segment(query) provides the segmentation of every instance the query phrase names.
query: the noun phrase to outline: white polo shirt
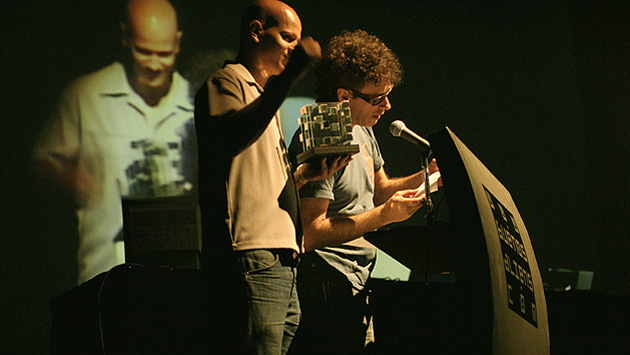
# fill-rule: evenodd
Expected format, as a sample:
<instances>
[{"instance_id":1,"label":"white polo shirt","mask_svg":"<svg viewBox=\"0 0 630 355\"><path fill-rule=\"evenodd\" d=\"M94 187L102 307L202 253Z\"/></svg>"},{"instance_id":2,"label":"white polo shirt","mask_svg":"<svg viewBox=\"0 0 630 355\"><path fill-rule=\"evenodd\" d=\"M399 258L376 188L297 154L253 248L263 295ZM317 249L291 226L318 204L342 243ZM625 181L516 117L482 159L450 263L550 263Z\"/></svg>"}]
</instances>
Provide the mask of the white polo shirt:
<instances>
[{"instance_id":1,"label":"white polo shirt","mask_svg":"<svg viewBox=\"0 0 630 355\"><path fill-rule=\"evenodd\" d=\"M182 160L181 151L183 139L190 138L193 114L193 107L190 101L188 82L175 72L170 90L156 107L151 107L129 86L123 65L117 62L98 71L79 78L64 91L62 98L48 126L44 128L35 146L35 158L48 160L53 164L63 161L75 161L84 182L92 184L95 188L93 196L78 210L79 236L79 284L124 262L124 248L121 239L122 217L121 196L159 196L181 194L185 183L181 171Z\"/></svg>"}]
</instances>

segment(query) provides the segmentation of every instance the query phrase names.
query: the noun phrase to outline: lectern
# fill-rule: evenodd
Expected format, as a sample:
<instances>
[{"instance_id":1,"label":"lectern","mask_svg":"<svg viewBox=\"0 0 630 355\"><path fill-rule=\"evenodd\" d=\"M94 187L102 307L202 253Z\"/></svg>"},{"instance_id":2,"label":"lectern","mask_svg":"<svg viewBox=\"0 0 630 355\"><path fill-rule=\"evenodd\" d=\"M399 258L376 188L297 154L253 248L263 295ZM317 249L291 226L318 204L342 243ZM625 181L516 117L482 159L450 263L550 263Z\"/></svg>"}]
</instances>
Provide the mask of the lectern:
<instances>
[{"instance_id":1,"label":"lectern","mask_svg":"<svg viewBox=\"0 0 630 355\"><path fill-rule=\"evenodd\" d=\"M542 281L528 233L509 192L452 131L448 127L428 137L442 176L450 219L449 224L375 232L366 237L374 244L410 268L413 273L433 274L447 272L454 276L447 287L426 284L428 291L440 290L432 295L441 298L437 303L425 294L420 302L432 302L437 305L423 327L443 340L431 350L439 352L441 345L449 353L522 354L549 354L550 350L547 310Z\"/></svg>"}]
</instances>

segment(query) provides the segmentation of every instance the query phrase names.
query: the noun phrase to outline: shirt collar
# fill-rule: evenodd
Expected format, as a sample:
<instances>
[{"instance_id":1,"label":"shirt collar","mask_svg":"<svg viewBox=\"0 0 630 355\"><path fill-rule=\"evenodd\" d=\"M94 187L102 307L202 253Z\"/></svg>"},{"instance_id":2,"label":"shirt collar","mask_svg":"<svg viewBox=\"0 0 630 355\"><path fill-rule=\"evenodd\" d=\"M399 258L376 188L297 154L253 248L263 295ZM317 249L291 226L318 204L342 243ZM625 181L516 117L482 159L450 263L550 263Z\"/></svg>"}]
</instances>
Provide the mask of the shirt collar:
<instances>
[{"instance_id":1,"label":"shirt collar","mask_svg":"<svg viewBox=\"0 0 630 355\"><path fill-rule=\"evenodd\" d=\"M260 93L264 91L260 84L256 82L253 76L247 68L243 65L239 63L232 61L225 61L224 67L234 71L246 81L250 85L255 86Z\"/></svg>"},{"instance_id":2,"label":"shirt collar","mask_svg":"<svg viewBox=\"0 0 630 355\"><path fill-rule=\"evenodd\" d=\"M105 84L101 92L102 96L127 97L133 105L135 98L143 103L136 103L136 107L145 105L142 99L133 89L129 84L124 66L119 62L115 62L105 70L110 71L109 79ZM163 99L169 100L177 107L185 111L193 112L194 110L189 94L190 89L187 82L176 70L173 74L173 79L168 93Z\"/></svg>"}]
</instances>

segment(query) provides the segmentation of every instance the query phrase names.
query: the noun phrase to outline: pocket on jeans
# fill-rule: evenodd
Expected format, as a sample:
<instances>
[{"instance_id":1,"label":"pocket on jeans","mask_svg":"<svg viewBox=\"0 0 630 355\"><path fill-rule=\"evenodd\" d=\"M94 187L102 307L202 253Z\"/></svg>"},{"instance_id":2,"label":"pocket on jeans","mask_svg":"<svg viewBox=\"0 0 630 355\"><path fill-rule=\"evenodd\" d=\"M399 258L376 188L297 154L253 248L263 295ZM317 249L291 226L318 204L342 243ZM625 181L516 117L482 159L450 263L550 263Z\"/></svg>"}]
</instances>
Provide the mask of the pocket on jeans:
<instances>
[{"instance_id":1,"label":"pocket on jeans","mask_svg":"<svg viewBox=\"0 0 630 355\"><path fill-rule=\"evenodd\" d=\"M271 268L275 265L279 263L279 256L276 254L266 250L256 250L245 252L241 257L241 264L242 270L246 275L258 273L267 270Z\"/></svg>"}]
</instances>

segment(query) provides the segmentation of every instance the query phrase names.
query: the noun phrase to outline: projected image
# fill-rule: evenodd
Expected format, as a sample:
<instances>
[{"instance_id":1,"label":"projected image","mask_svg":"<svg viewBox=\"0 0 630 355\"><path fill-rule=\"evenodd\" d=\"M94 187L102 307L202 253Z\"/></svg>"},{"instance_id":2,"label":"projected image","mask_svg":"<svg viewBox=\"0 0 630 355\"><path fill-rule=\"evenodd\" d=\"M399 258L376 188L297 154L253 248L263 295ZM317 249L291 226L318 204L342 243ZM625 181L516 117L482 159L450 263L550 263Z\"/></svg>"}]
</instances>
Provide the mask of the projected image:
<instances>
[{"instance_id":1,"label":"projected image","mask_svg":"<svg viewBox=\"0 0 630 355\"><path fill-rule=\"evenodd\" d=\"M80 241L78 254L79 284L125 261L122 233L121 198L183 195L195 193L197 157L190 83L174 68L179 55L182 36L175 8L166 0L134 0L128 2L120 20L122 56L104 68L80 77L65 89L57 106L36 142L34 153L37 169L42 173L55 179L71 191L76 201Z\"/></svg>"}]
</instances>

